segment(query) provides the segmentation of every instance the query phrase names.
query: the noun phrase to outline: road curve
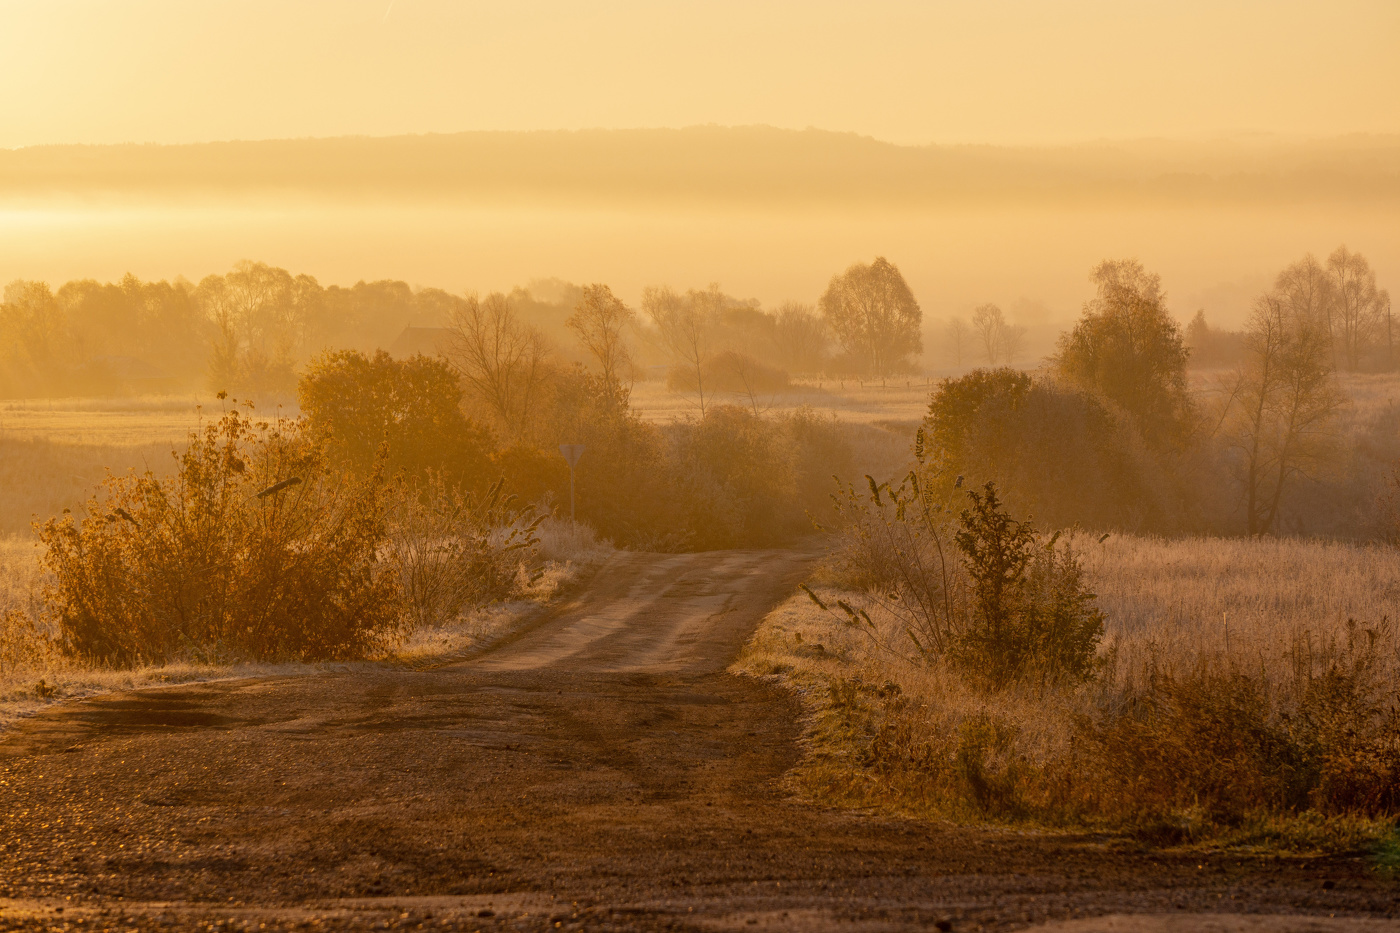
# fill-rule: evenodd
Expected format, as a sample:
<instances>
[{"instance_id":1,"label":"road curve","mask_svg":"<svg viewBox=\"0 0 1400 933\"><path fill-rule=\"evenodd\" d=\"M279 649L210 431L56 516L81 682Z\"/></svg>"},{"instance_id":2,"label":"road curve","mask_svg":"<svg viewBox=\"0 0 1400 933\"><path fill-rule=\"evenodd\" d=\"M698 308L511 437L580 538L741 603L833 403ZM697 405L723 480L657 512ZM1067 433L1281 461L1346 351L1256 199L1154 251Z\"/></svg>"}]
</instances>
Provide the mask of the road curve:
<instances>
[{"instance_id":1,"label":"road curve","mask_svg":"<svg viewBox=\"0 0 1400 933\"><path fill-rule=\"evenodd\" d=\"M808 572L811 554L787 551L722 551L677 555L619 554L601 570L581 597L552 618L549 624L533 628L527 635L467 664L479 671L555 670L576 673L718 673L729 665L758 620L777 601L791 593Z\"/></svg>"}]
</instances>

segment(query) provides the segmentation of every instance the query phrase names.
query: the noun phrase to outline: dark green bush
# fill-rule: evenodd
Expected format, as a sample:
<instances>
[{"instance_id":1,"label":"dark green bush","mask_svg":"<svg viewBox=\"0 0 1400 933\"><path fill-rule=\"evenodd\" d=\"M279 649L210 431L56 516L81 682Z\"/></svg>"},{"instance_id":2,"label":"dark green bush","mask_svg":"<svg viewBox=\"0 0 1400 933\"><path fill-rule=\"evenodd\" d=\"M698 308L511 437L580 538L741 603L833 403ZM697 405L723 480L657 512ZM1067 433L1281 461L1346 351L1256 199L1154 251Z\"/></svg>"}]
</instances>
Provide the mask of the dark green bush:
<instances>
[{"instance_id":1,"label":"dark green bush","mask_svg":"<svg viewBox=\"0 0 1400 933\"><path fill-rule=\"evenodd\" d=\"M1167 528L1179 519L1171 493L1175 483L1158 458L1147 450L1128 419L1085 390L1006 369L976 370L958 378L944 380L932 397L921 428L917 452L924 471L940 474L944 483L961 474L972 486L995 480L1013 511L1034 517L1042 527L1062 528L1078 524L1094 528L1139 530Z\"/></svg>"}]
</instances>

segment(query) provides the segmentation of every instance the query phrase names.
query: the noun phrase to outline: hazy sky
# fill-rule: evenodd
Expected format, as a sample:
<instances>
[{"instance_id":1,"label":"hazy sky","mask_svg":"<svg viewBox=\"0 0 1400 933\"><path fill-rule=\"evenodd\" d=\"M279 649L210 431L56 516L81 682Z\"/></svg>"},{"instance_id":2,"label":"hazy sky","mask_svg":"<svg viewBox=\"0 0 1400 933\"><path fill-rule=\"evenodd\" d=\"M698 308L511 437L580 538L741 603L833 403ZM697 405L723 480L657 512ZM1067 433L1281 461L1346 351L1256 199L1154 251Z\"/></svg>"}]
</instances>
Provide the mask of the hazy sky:
<instances>
[{"instance_id":1,"label":"hazy sky","mask_svg":"<svg viewBox=\"0 0 1400 933\"><path fill-rule=\"evenodd\" d=\"M898 142L1053 142L1105 137L1192 136L1254 131L1312 135L1400 131L1400 7L1398 0L901 0L835 3L818 0L590 3L570 0L0 0L0 147L52 142L184 141L500 129L766 124L854 131Z\"/></svg>"}]
</instances>

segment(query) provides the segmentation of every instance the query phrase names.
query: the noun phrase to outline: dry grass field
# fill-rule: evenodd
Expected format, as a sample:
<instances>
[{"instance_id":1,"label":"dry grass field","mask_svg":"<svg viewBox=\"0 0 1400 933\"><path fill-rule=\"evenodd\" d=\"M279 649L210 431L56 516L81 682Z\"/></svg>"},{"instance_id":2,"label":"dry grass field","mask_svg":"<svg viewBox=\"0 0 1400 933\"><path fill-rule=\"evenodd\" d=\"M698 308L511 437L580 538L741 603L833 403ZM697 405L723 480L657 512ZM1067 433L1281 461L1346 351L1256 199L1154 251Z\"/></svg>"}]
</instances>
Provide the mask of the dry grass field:
<instances>
[{"instance_id":1,"label":"dry grass field","mask_svg":"<svg viewBox=\"0 0 1400 933\"><path fill-rule=\"evenodd\" d=\"M29 399L0 402L0 440L38 440L63 444L108 447L141 447L182 442L199 422L201 414L217 416L222 403L215 399L186 396L139 396L127 398L109 398Z\"/></svg>"},{"instance_id":2,"label":"dry grass field","mask_svg":"<svg viewBox=\"0 0 1400 933\"><path fill-rule=\"evenodd\" d=\"M1117 803L1092 800L1093 794L1063 793L1066 779L1092 780L1103 764L1086 742L1087 724L1102 721L1145 696L1144 684L1169 679L1197 690L1247 683L1260 687L1278 710L1332 673L1355 671L1356 655L1346 647L1359 638L1373 649L1364 674L1383 714L1400 687L1400 552L1393 548L1283 539L1243 540L1110 537L1104 543L1083 535L1073 542L1107 618L1099 678L1078 687L1051 688L1027 684L991 693L972 688L956 671L914 658L892 617L865 603L892 652L799 593L767 616L733 669L775 680L795 690L805 706L811 755L789 778L792 789L815 800L963 821L1136 825L1140 816ZM1289 816L1259 810L1225 823L1189 806L1172 813L1172 840L1305 849L1363 848L1389 831L1391 822L1304 810ZM862 599L829 585L816 590L825 598Z\"/></svg>"},{"instance_id":3,"label":"dry grass field","mask_svg":"<svg viewBox=\"0 0 1400 933\"><path fill-rule=\"evenodd\" d=\"M929 394L937 384L935 379L921 376L904 379L891 379L887 385L855 380L803 378L794 380L792 391L777 393L756 393L753 397L728 391L707 396L706 405L726 404L776 413L808 408L820 414L831 414L845 422L907 429L910 434L927 410ZM699 401L696 396L670 391L663 381L637 382L632 391L631 404L648 421L664 423L673 419L699 416Z\"/></svg>"},{"instance_id":4,"label":"dry grass field","mask_svg":"<svg viewBox=\"0 0 1400 933\"><path fill-rule=\"evenodd\" d=\"M217 417L222 403L183 396L147 396L109 399L33 399L0 401L0 535L30 535L30 524L68 509L78 510L109 471L119 473L132 469L165 472L171 465L170 451L183 445L203 413Z\"/></svg>"}]
</instances>

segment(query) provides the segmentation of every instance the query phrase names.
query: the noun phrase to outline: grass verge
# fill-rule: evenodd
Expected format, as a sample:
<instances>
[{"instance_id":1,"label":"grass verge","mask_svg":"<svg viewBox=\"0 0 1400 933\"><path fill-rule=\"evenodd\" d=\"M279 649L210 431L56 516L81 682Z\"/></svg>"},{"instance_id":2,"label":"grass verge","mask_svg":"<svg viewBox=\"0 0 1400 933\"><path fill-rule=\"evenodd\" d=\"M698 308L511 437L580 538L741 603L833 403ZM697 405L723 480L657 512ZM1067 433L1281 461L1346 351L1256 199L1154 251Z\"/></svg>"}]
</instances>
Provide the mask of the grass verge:
<instances>
[{"instance_id":1,"label":"grass verge","mask_svg":"<svg viewBox=\"0 0 1400 933\"><path fill-rule=\"evenodd\" d=\"M1285 780L1303 740L1297 711L1331 714L1351 707L1318 705L1319 689L1341 698L1358 678L1394 696L1395 647L1389 627L1377 625L1360 675L1340 650L1325 670L1320 646L1359 630L1353 619L1380 620L1394 608L1393 566L1400 556L1372 549L1300 542L1172 542L1124 537L1085 558L1091 582L1109 616L1100 676L1073 688L1022 684L995 691L974 688L950 667L882 649L867 635L798 592L765 618L733 667L734 673L765 678L795 693L806 711L806 756L786 779L791 792L820 804L874 809L907 817L1038 830L1109 833L1119 844L1304 854L1369 853L1378 870L1394 875L1400 865L1400 841L1392 805L1359 802L1338 781L1371 777L1389 764L1394 736L1379 710L1374 743L1345 745L1350 727L1308 733L1320 748L1301 764L1325 770L1307 786ZM860 603L861 595L827 581L813 584L822 601ZM1296 632L1310 633L1316 671L1299 673ZM878 625L893 624L865 602ZM1343 593L1347 581L1367 584Z\"/></svg>"}]
</instances>

